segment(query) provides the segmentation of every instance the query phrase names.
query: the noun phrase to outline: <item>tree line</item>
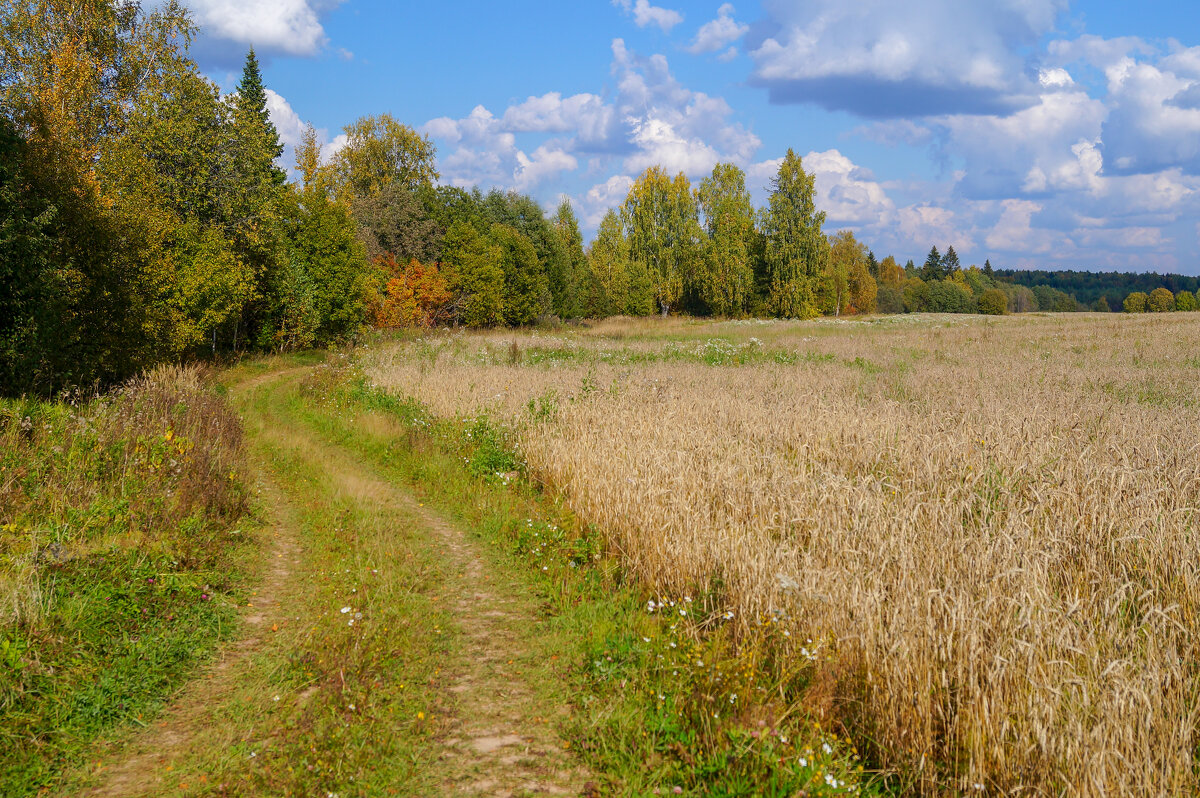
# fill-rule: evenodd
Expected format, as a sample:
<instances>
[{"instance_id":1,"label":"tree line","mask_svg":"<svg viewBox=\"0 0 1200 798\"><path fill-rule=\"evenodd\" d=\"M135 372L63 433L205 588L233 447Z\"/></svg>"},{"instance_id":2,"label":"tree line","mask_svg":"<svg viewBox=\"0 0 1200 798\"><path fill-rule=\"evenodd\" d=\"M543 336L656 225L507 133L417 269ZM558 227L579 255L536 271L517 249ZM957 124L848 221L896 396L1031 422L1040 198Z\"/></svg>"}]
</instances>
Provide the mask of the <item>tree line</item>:
<instances>
[{"instance_id":1,"label":"tree line","mask_svg":"<svg viewBox=\"0 0 1200 798\"><path fill-rule=\"evenodd\" d=\"M290 350L354 339L364 328L523 325L541 320L682 313L706 316L806 318L864 313L939 312L994 313L1081 309L1066 287L1080 292L1086 273L1041 273L1032 286L1026 273L962 266L953 247L931 250L922 266L877 256L848 229L827 235L812 176L792 149L781 161L764 207L755 208L741 168L721 162L699 184L655 166L636 177L621 205L606 212L586 249L575 211L566 199L550 215L529 195L440 185L433 142L387 114L361 118L344 128L346 144L325 162L311 125L296 148L293 181L279 164L283 148L267 111L267 92L254 51L248 52L237 90L224 96L187 55L196 29L185 8L171 0L149 10L118 0L9 0L0 30L0 393L48 393L68 386L113 383L157 362L248 351ZM1196 299L1181 283L1170 307L1192 308ZM1165 308L1163 296L1144 293L1147 309ZM1135 293L1117 307L1141 308Z\"/></svg>"}]
</instances>

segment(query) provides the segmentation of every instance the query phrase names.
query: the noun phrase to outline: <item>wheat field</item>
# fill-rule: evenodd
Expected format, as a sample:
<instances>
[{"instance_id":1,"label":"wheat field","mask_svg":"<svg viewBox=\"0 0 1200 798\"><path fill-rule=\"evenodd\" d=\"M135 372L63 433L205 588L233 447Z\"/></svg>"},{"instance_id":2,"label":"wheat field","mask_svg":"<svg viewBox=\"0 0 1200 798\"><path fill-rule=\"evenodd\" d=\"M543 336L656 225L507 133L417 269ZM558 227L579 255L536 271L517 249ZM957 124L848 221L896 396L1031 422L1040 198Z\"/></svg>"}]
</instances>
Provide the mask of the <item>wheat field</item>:
<instances>
[{"instance_id":1,"label":"wheat field","mask_svg":"<svg viewBox=\"0 0 1200 798\"><path fill-rule=\"evenodd\" d=\"M924 794L1174 795L1200 792L1196 756L1200 738L1200 582L1196 508L1200 502L1200 321L1192 314L1139 315L1065 314L1004 317L894 317L861 321L699 323L683 320L616 320L560 333L442 333L368 350L359 360L369 382L447 416L485 413L512 426L530 476L560 490L578 515L602 530L613 550L650 591L673 595L719 586L721 602L742 624L772 612L804 639L827 641L830 655L811 695L812 708L867 744L881 768L908 775L912 791Z\"/></svg>"}]
</instances>

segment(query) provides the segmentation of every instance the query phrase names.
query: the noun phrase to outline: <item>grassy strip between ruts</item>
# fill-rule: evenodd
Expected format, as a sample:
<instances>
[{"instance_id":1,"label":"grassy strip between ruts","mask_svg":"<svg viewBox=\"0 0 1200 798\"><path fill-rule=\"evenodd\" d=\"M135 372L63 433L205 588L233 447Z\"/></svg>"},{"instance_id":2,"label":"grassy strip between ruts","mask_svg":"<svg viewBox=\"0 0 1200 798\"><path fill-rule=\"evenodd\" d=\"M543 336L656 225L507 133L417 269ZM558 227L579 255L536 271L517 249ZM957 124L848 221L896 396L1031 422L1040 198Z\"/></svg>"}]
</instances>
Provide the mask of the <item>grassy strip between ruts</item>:
<instances>
[{"instance_id":1,"label":"grassy strip between ruts","mask_svg":"<svg viewBox=\"0 0 1200 798\"><path fill-rule=\"evenodd\" d=\"M531 588L546 598L542 658L564 662L561 680L548 680L540 689L556 691L573 706L564 734L600 781L601 794L772 795L868 794L878 790L864 774L853 746L801 710L799 696L817 670L788 663L774 655L783 633L771 618L761 618L752 637L735 639L720 608L720 585L712 585L692 596L650 596L640 585L627 583L612 552L606 552L596 531L580 526L553 491L526 482L508 431L484 418L434 419L419 404L367 389L351 368L326 366L306 382L306 423L329 439L351 449L489 542L494 553L525 573ZM810 641L811 663L825 656L822 641Z\"/></svg>"},{"instance_id":2,"label":"grassy strip between ruts","mask_svg":"<svg viewBox=\"0 0 1200 798\"><path fill-rule=\"evenodd\" d=\"M296 421L295 379L270 373L308 358L250 364L229 375L265 485L261 503L275 507L275 523L296 535L295 560L273 607L261 607L269 632L237 665L228 682L184 724L188 742L159 765L152 784L138 789L153 795L284 795L435 795L429 784L433 719L426 714L435 703L439 666L452 642L446 616L433 602L443 582L438 561L415 519L347 492L336 480L326 452ZM103 772L82 776L83 783L104 782ZM268 373L263 381L245 379L246 374ZM258 383L238 390L237 381Z\"/></svg>"}]
</instances>

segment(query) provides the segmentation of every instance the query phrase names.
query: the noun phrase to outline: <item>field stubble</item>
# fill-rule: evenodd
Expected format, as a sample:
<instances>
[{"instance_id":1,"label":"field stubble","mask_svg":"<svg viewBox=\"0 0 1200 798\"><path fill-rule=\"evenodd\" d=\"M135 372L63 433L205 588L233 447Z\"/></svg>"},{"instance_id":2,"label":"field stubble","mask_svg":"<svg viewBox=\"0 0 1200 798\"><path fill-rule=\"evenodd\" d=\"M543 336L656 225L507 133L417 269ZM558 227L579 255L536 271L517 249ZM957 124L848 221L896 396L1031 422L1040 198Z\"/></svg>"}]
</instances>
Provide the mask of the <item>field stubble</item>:
<instances>
[{"instance_id":1,"label":"field stubble","mask_svg":"<svg viewBox=\"0 0 1200 798\"><path fill-rule=\"evenodd\" d=\"M374 385L418 400L442 416L484 414L511 423L530 476L563 491L576 513L602 530L629 570L656 595L706 591L747 630L767 617L789 629L798 659L814 640L829 654L815 663L804 704L865 744L879 766L926 795L970 791L1089 795L1194 793L1199 787L1194 759L1200 739L1200 575L1197 570L1197 505L1200 498L1200 375L1195 358L1196 323L1186 317L1073 316L954 320L935 317L871 323L608 323L573 333L439 336L370 351L361 362Z\"/></svg>"}]
</instances>

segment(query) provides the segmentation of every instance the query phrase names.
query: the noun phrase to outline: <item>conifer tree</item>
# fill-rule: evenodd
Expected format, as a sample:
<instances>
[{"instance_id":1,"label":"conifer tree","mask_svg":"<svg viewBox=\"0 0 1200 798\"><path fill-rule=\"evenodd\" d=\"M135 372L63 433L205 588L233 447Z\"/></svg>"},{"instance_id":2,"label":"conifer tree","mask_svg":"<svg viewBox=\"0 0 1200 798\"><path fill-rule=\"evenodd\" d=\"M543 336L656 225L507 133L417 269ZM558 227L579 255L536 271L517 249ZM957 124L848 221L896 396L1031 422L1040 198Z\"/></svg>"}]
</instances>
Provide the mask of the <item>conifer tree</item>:
<instances>
[{"instance_id":1,"label":"conifer tree","mask_svg":"<svg viewBox=\"0 0 1200 798\"><path fill-rule=\"evenodd\" d=\"M942 268L942 258L936 246L932 247L920 272L920 277L924 282L929 282L941 279L943 275Z\"/></svg>"},{"instance_id":2,"label":"conifer tree","mask_svg":"<svg viewBox=\"0 0 1200 798\"><path fill-rule=\"evenodd\" d=\"M957 271L961 268L959 258L952 244L941 260L941 271L942 279L948 279Z\"/></svg>"}]
</instances>

